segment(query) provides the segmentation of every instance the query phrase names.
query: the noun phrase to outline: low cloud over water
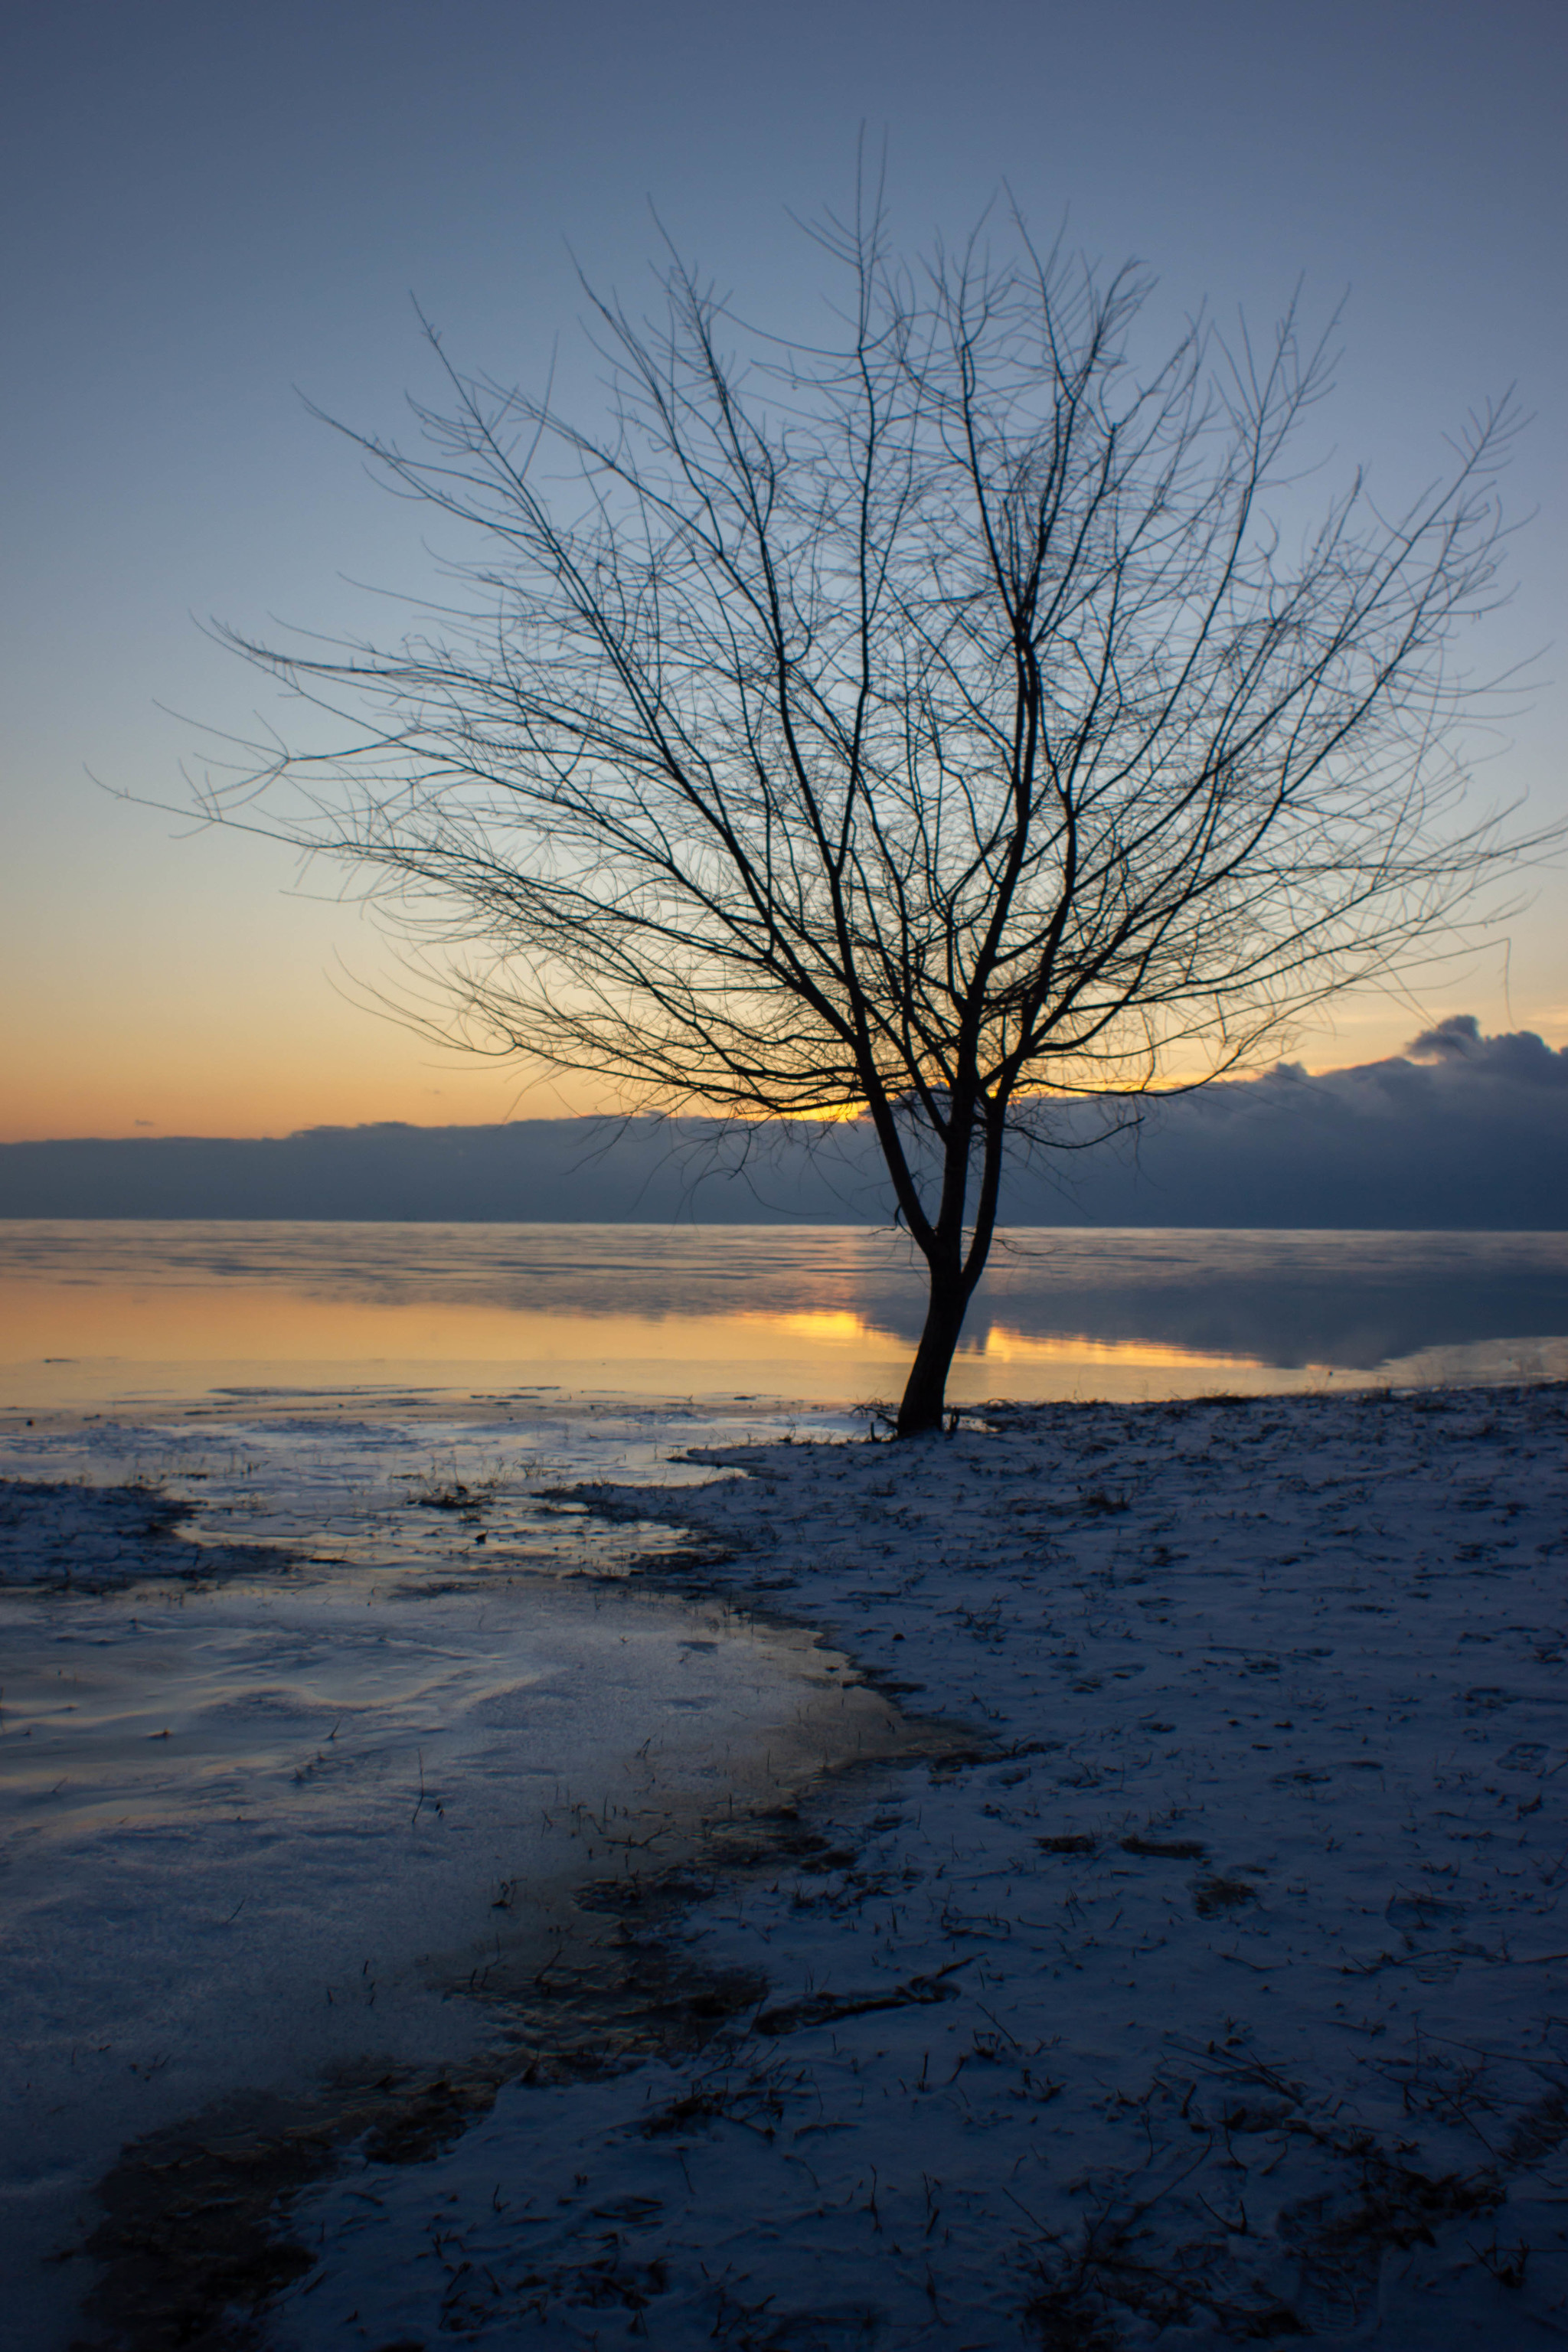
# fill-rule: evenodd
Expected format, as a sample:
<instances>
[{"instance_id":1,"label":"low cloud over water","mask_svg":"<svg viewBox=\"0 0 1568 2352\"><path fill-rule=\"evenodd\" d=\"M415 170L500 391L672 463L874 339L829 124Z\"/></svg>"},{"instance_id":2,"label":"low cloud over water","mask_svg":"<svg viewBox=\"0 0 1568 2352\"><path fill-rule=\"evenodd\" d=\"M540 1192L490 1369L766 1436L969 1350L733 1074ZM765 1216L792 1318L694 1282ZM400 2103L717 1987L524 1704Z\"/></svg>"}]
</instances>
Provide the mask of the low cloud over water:
<instances>
[{"instance_id":1,"label":"low cloud over water","mask_svg":"<svg viewBox=\"0 0 1568 2352\"><path fill-rule=\"evenodd\" d=\"M1414 1039L1402 1056L1320 1076L1287 1063L1263 1076L1143 1107L1139 1124L1092 1150L1019 1158L1003 1198L1004 1223L1063 1225L1491 1230L1562 1230L1568 1223L1568 1055L1529 1032L1483 1037L1472 1016L1456 1016ZM699 1120L527 1120L484 1127L315 1129L282 1139L83 1139L0 1146L0 1215L11 1217L158 1217L663 1223L882 1222L889 1211L874 1139L864 1127L744 1129ZM1104 1124L1099 1108L1069 1105L1058 1117L1059 1139L1079 1143Z\"/></svg>"}]
</instances>

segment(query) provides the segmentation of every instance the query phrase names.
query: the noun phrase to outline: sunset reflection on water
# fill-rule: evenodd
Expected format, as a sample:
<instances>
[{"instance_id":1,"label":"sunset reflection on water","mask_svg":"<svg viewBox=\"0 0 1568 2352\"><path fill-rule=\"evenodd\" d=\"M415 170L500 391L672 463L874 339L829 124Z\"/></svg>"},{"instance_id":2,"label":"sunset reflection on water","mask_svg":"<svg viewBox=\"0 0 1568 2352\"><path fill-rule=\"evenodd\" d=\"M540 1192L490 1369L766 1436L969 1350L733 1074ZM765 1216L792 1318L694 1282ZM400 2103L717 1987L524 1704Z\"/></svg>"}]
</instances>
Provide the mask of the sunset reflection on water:
<instances>
[{"instance_id":1,"label":"sunset reflection on water","mask_svg":"<svg viewBox=\"0 0 1568 2352\"><path fill-rule=\"evenodd\" d=\"M957 1359L1008 1366L1094 1365L1160 1370L1263 1370L1264 1359L1233 1354L1218 1354L1147 1339L1100 1339L1081 1332L1035 1335L996 1322L960 1339ZM752 1315L739 1318L758 1328L759 1351L767 1349L766 1330L831 1346L854 1347L879 1353L901 1345L896 1333L879 1329L865 1318L842 1310L769 1318ZM1308 1370L1327 1370L1327 1366L1302 1368Z\"/></svg>"},{"instance_id":2,"label":"sunset reflection on water","mask_svg":"<svg viewBox=\"0 0 1568 2352\"><path fill-rule=\"evenodd\" d=\"M921 1325L923 1284L906 1239L866 1228L328 1225L47 1223L0 1223L0 1401L13 1410L100 1407L120 1398L174 1398L226 1389L548 1390L565 1395L773 1397L838 1405L897 1395ZM1568 1236L1034 1231L1003 1236L974 1302L951 1378L952 1402L1101 1395L1121 1398L1297 1389L1373 1376L1412 1381L1568 1376Z\"/></svg>"}]
</instances>

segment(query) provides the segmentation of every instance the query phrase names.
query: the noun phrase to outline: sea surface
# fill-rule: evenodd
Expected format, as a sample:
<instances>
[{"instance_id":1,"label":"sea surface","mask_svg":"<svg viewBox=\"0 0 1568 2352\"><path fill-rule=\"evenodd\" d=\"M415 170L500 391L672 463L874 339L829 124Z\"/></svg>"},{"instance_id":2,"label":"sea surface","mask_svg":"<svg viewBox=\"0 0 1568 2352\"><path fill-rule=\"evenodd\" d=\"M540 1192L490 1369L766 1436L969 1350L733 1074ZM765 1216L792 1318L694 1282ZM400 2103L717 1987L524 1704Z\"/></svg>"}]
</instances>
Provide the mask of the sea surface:
<instances>
[{"instance_id":1,"label":"sea surface","mask_svg":"<svg viewBox=\"0 0 1568 2352\"><path fill-rule=\"evenodd\" d=\"M860 1226L20 1221L0 1222L0 1407L53 1412L188 1399L336 1394L480 1403L501 1397L853 1407L898 1396L922 1315L922 1269L906 1236ZM1375 1381L1401 1385L1568 1377L1568 1234L1018 1229L1000 1234L966 1327L949 1390L955 1403L994 1398L1148 1397L1309 1389Z\"/></svg>"}]
</instances>

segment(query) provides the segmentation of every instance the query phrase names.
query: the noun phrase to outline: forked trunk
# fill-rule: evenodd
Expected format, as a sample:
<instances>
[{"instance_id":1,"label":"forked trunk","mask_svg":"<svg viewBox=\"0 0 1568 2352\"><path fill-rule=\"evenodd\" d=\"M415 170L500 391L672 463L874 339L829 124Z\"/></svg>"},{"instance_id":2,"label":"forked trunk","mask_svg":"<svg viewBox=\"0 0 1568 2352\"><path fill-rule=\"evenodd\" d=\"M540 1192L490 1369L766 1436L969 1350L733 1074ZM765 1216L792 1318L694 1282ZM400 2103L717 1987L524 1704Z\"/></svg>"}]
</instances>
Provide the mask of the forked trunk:
<instances>
[{"instance_id":1,"label":"forked trunk","mask_svg":"<svg viewBox=\"0 0 1568 2352\"><path fill-rule=\"evenodd\" d=\"M899 1411L896 1426L897 1436L904 1438L942 1429L944 1411L946 1382L968 1304L970 1287L960 1274L932 1268L927 1318Z\"/></svg>"},{"instance_id":2,"label":"forked trunk","mask_svg":"<svg viewBox=\"0 0 1568 2352\"><path fill-rule=\"evenodd\" d=\"M921 1236L929 1268L930 1290L926 1320L897 1417L896 1433L900 1440L942 1428L946 1383L967 1308L991 1248L998 1203L1005 1113L1005 1096L987 1105L979 1184L973 1225L966 1229L964 1213L971 1172L971 1147L974 1133L974 1100L955 1103L946 1137L942 1197L938 1216Z\"/></svg>"}]
</instances>

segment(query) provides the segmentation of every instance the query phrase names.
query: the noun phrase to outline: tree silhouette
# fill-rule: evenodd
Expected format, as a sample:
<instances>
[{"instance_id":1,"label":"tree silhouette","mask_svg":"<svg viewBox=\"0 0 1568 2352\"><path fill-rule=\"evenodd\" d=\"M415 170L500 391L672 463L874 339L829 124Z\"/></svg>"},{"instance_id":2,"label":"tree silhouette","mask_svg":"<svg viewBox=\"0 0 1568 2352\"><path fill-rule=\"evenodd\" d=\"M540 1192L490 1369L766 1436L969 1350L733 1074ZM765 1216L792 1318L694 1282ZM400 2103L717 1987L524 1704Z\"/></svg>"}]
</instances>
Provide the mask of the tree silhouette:
<instances>
[{"instance_id":1,"label":"tree silhouette","mask_svg":"<svg viewBox=\"0 0 1568 2352\"><path fill-rule=\"evenodd\" d=\"M457 1034L606 1076L642 1102L763 1118L861 1115L875 1127L898 1214L930 1267L929 1313L897 1421L901 1434L940 1425L951 1359L993 1238L1008 1137L1050 1147L1053 1105L1093 1094L1118 1102L1238 1067L1308 1002L1405 965L1500 854L1494 832L1464 819L1444 730L1459 704L1444 648L1492 593L1500 530L1493 479L1511 421L1505 408L1471 424L1442 479L1389 520L1355 478L1302 529L1292 436L1328 383L1328 355L1289 315L1263 349L1194 323L1151 370L1127 352L1148 283L1037 253L1022 231L903 265L878 209L813 234L843 294L820 347L771 339L678 260L657 327L595 299L594 335L611 369L612 412L599 431L447 362L445 407L419 406L415 450L353 434L394 487L472 529L447 603L396 646L233 645L358 731L335 749L289 751L206 803L353 862L414 934L439 939ZM267 820L234 796L293 782L303 797Z\"/></svg>"}]
</instances>

